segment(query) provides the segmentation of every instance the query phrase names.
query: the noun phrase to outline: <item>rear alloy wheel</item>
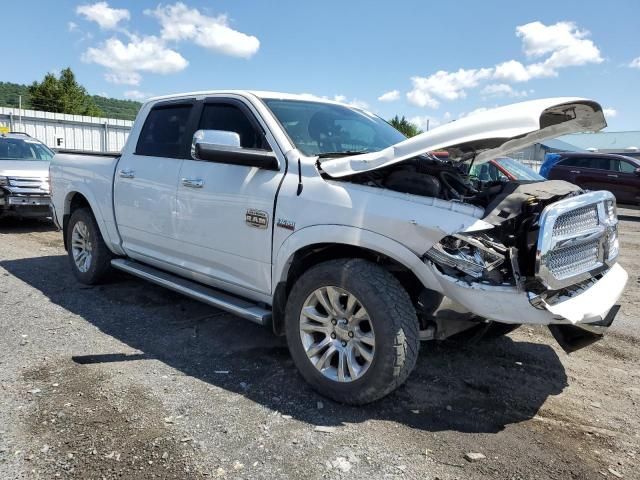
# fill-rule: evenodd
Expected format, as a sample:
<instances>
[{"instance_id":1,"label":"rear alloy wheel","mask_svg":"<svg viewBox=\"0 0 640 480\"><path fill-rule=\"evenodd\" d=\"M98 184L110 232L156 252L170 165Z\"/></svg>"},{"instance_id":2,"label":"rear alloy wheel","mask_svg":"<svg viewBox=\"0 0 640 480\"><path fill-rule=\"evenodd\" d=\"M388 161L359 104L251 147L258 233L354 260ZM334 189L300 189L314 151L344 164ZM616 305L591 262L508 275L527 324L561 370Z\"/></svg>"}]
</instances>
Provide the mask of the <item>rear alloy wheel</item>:
<instances>
[{"instance_id":1,"label":"rear alloy wheel","mask_svg":"<svg viewBox=\"0 0 640 480\"><path fill-rule=\"evenodd\" d=\"M100 282L111 270L110 263L113 255L104 242L95 218L89 209L81 208L73 212L69 221L66 232L67 238L68 253L74 275L81 283L92 285Z\"/></svg>"},{"instance_id":2,"label":"rear alloy wheel","mask_svg":"<svg viewBox=\"0 0 640 480\"><path fill-rule=\"evenodd\" d=\"M362 259L340 259L324 262L311 268L299 277L289 293L285 317L287 341L293 360L304 378L319 393L339 402L357 405L372 402L388 394L404 382L415 365L419 348L418 319L409 295L394 276L378 264Z\"/></svg>"},{"instance_id":3,"label":"rear alloy wheel","mask_svg":"<svg viewBox=\"0 0 640 480\"><path fill-rule=\"evenodd\" d=\"M81 273L86 273L90 268L93 255L93 248L88 227L83 221L78 221L73 227L71 235L72 239L71 245L72 253L72 257L76 267Z\"/></svg>"}]
</instances>

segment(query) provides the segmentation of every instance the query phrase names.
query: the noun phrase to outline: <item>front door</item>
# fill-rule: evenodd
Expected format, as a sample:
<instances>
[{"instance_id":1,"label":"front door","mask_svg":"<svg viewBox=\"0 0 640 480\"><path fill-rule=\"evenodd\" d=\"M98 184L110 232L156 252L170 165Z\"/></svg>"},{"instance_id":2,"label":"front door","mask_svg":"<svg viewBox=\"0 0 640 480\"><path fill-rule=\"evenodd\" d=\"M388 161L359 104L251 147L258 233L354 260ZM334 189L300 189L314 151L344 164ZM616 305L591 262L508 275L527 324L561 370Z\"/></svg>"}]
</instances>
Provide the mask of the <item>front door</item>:
<instances>
[{"instance_id":1,"label":"front door","mask_svg":"<svg viewBox=\"0 0 640 480\"><path fill-rule=\"evenodd\" d=\"M129 256L142 260L165 264L175 263L177 250L176 241L176 197L182 163L189 150L191 133L188 124L196 102L190 101L158 103L149 113L142 128L135 153L122 155L115 170L114 190L115 214L124 249Z\"/></svg>"},{"instance_id":2,"label":"front door","mask_svg":"<svg viewBox=\"0 0 640 480\"><path fill-rule=\"evenodd\" d=\"M254 167L190 159L185 160L182 165L177 197L177 236L182 245L183 265L195 274L197 280L240 293L271 294L271 258L274 200L284 173L284 159L272 140L273 146L280 162L281 171L266 170ZM273 150L265 136L263 128L251 106L238 99L214 97L203 102L197 130L220 130L238 133L242 148L258 150Z\"/></svg>"}]
</instances>

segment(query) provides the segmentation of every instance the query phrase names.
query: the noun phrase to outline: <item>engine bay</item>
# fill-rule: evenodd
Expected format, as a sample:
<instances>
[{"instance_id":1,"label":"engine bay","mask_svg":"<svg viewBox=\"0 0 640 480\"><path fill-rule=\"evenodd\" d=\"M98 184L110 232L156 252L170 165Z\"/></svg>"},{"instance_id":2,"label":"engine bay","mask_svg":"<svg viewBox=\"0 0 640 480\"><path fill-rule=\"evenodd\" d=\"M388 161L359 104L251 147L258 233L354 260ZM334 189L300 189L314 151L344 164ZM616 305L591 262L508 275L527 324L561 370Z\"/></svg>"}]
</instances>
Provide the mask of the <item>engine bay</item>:
<instances>
[{"instance_id":1,"label":"engine bay","mask_svg":"<svg viewBox=\"0 0 640 480\"><path fill-rule=\"evenodd\" d=\"M562 181L482 181L476 177L468 175L469 165L440 159L427 154L388 167L346 177L345 181L411 194L470 204L485 209L484 220L495 227L490 230L469 235L458 234L446 237L427 253L427 257L445 274L470 282L480 282L499 285L516 285L529 291L545 291L535 278L535 262L540 216L546 206L565 197L579 194L583 191L575 185Z\"/></svg>"}]
</instances>

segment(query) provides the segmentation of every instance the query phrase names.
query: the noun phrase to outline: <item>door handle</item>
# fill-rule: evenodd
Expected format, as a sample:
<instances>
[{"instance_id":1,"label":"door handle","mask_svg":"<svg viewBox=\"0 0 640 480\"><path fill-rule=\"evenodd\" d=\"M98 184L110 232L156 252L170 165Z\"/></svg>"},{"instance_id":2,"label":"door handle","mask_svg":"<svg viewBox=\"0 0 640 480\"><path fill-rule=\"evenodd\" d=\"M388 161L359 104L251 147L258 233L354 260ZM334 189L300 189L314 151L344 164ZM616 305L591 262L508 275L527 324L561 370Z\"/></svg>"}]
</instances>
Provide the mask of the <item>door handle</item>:
<instances>
[{"instance_id":1,"label":"door handle","mask_svg":"<svg viewBox=\"0 0 640 480\"><path fill-rule=\"evenodd\" d=\"M573 170L569 172L571 173L578 174L582 172L578 170Z\"/></svg>"},{"instance_id":2,"label":"door handle","mask_svg":"<svg viewBox=\"0 0 640 480\"><path fill-rule=\"evenodd\" d=\"M134 178L135 176L135 171L131 169L123 169L119 171L119 176L123 178Z\"/></svg>"},{"instance_id":3,"label":"door handle","mask_svg":"<svg viewBox=\"0 0 640 480\"><path fill-rule=\"evenodd\" d=\"M204 180L200 179L186 178L182 178L182 185L186 187L193 188L202 188L204 185Z\"/></svg>"},{"instance_id":4,"label":"door handle","mask_svg":"<svg viewBox=\"0 0 640 480\"><path fill-rule=\"evenodd\" d=\"M618 175L614 174L609 174L606 176L613 178L618 178Z\"/></svg>"}]
</instances>

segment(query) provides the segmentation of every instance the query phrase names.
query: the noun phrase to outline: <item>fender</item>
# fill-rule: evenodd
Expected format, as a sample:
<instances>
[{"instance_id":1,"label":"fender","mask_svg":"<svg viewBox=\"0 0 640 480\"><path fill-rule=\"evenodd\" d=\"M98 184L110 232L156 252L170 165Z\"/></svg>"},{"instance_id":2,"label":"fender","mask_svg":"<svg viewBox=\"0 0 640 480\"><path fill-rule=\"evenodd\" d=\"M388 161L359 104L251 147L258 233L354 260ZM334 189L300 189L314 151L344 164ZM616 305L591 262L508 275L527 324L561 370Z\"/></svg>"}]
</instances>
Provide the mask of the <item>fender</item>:
<instances>
[{"instance_id":1,"label":"fender","mask_svg":"<svg viewBox=\"0 0 640 480\"><path fill-rule=\"evenodd\" d=\"M441 286L431 270L426 266L422 260L406 247L392 239L369 230L362 229L357 227L341 225L325 225L307 226L290 235L282 244L278 250L273 267L273 286L286 279L295 253L304 248L316 244L328 243L349 245L364 248L384 255L398 262L413 272L426 288L441 291Z\"/></svg>"},{"instance_id":2,"label":"fender","mask_svg":"<svg viewBox=\"0 0 640 480\"><path fill-rule=\"evenodd\" d=\"M69 192L66 196L64 202L64 208L63 217L70 214L70 206L72 198L76 194L80 194L86 199L93 214L96 220L98 227L107 247L114 253L118 255L124 255L125 252L120 248L120 241L118 232L113 221L109 222L105 220L103 213L99 207L99 204L90 188L85 188L85 185L72 182L68 185Z\"/></svg>"}]
</instances>

